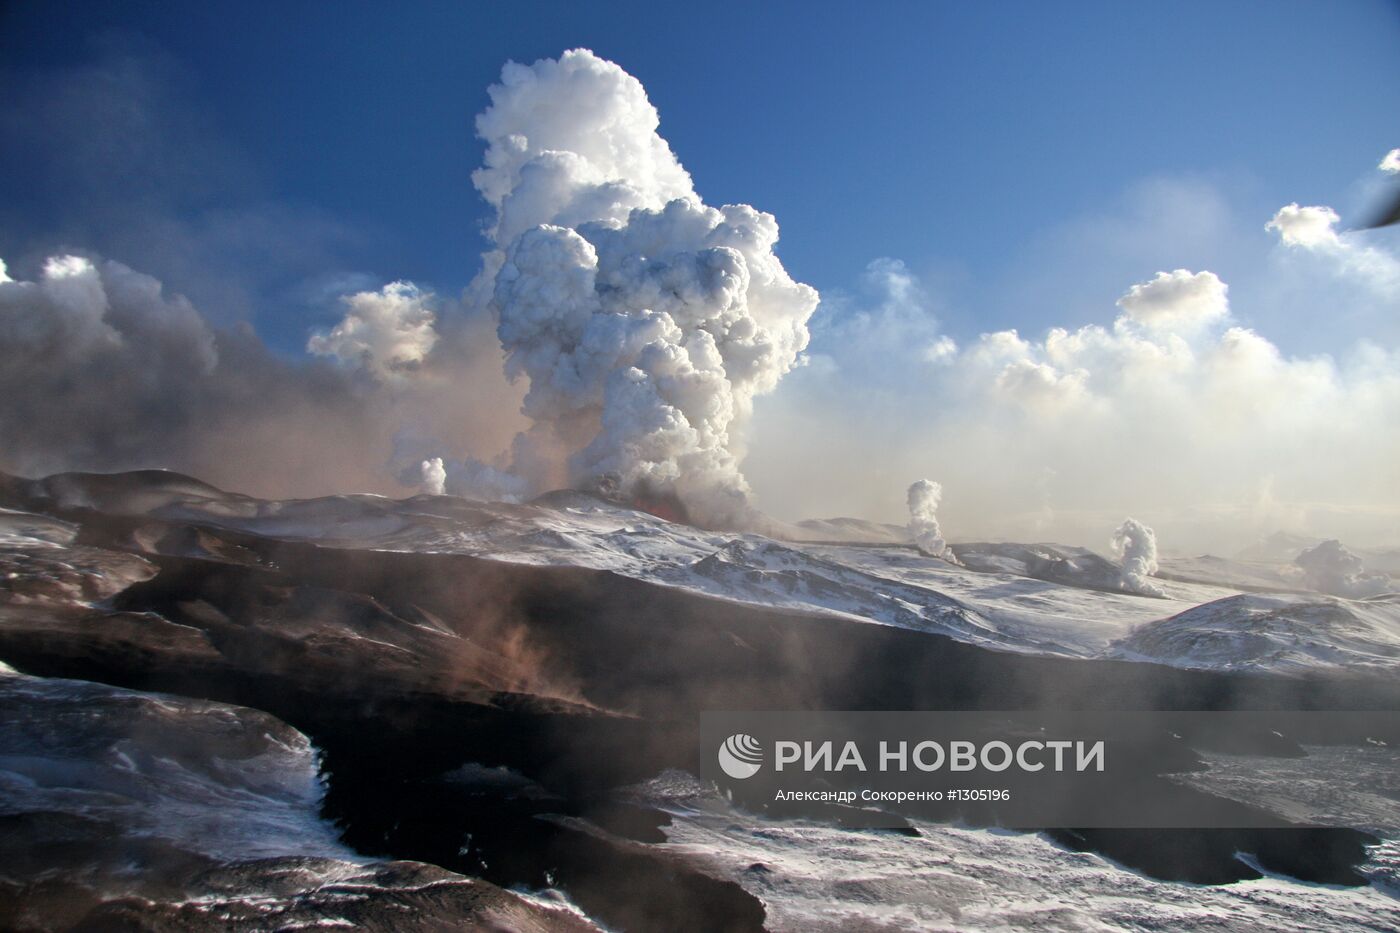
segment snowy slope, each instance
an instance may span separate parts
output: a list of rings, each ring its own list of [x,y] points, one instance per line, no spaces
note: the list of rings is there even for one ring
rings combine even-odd
[[[32,508],[99,509],[109,514],[152,518],[345,548],[470,555],[513,563],[586,567],[744,603],[828,614],[930,632],[1002,650],[1077,657],[1120,657],[1182,666],[1286,670],[1353,665],[1370,669],[1400,667],[1400,635],[1394,601],[1355,602],[1309,595],[1289,600],[1303,586],[1284,564],[1203,557],[1166,562],[1161,583],[1165,600],[1120,592],[1113,564],[1089,550],[1050,544],[956,544],[962,566],[927,557],[898,542],[900,528],[846,519],[769,529],[811,539],[850,533],[851,543],[804,543],[752,534],[719,533],[673,522],[590,494],[561,490],[525,504],[488,503],[455,497],[422,495],[400,500],[364,495],[273,502],[227,493],[177,474],[150,472],[109,476],[69,474],[20,483]],[[0,550],[28,541],[57,547],[66,540],[64,523],[0,512]],[[135,537],[157,552],[195,552],[199,541],[143,537]],[[1235,599],[1244,591],[1274,593],[1252,601]]]
[[[401,501],[360,495],[272,503],[238,497],[228,501],[198,496],[162,501],[144,514],[169,520],[188,521],[283,539],[315,541],[323,545],[413,552],[460,553],[516,563],[588,567],[740,602],[842,616],[940,634],[999,649],[1080,657],[1096,656],[1131,626],[1234,591],[1177,585],[1181,599],[1163,601],[1005,573],[979,572],[920,555],[914,548],[894,546],[838,546],[779,542],[759,535],[712,532],[669,521],[584,493],[559,491],[528,504],[483,503],[454,497],[419,496]],[[1028,549],[1013,545],[1006,566],[1025,571]],[[1083,581],[1091,587],[1104,587],[1102,572]],[[1047,558],[1076,551],[1036,549]],[[144,508],[154,495],[131,497]],[[124,505],[109,493],[108,508]]]
[[[1162,579],[1163,600],[1117,591],[1111,564],[1093,552],[1054,544],[960,545],[961,567],[893,542],[802,543],[696,529],[588,495],[562,491],[523,506],[424,496],[401,500],[359,495],[277,503],[232,495],[166,473],[58,479],[36,484],[0,516],[0,621],[98,656],[96,637],[126,626],[163,627],[133,644],[164,648],[179,632],[192,646],[169,655],[218,667],[218,644],[258,644],[245,663],[286,656],[291,666],[257,668],[299,682],[338,683],[353,669],[373,672],[365,684],[402,700],[406,684],[438,698],[524,685],[559,710],[564,704],[433,614],[441,607],[413,608],[428,590],[430,564],[451,578],[473,562],[268,546],[222,530],[362,551],[466,554],[519,564],[589,567],[736,603],[776,606],[937,633],[1002,651],[1159,661],[1184,667],[1285,671],[1400,669],[1400,599],[1349,600],[1301,593],[1244,594],[1232,585],[1232,563],[1209,564],[1209,583]],[[547,930],[561,923],[543,908],[443,869],[367,864],[345,851],[320,816],[314,754],[305,737],[264,713],[208,702],[0,673],[0,705],[10,705],[0,733],[0,796],[34,824],[15,849],[52,838],[50,811],[117,827],[115,848],[82,858],[116,873],[132,839],[152,841],[200,870],[247,850],[272,862],[222,867],[231,895],[194,880],[145,901],[151,911],[176,911],[171,927],[214,928],[227,912],[242,913],[245,928],[367,921],[356,904],[365,896],[388,905],[428,888],[444,915],[489,895],[494,910],[529,913]],[[917,835],[855,831],[817,822],[757,819],[669,771],[639,801],[672,815],[661,850],[697,862],[764,901],[771,930],[1016,929],[1394,929],[1400,926],[1400,824],[1373,823],[1387,839],[1361,868],[1372,885],[1348,890],[1272,877],[1217,886],[1156,881],[1093,852],[1072,852],[1043,835],[916,824]],[[1279,761],[1267,776],[1253,759],[1191,777],[1253,801],[1283,783],[1313,780],[1352,808],[1328,818],[1372,826],[1371,812],[1352,801],[1358,761],[1381,753],[1350,749],[1309,762]],[[402,568],[407,596],[378,582],[373,596],[324,587],[292,554]],[[653,660],[657,649],[597,639],[602,611],[578,625],[583,637],[604,644],[609,671],[615,653]],[[114,592],[144,579],[141,591],[173,617],[112,609]],[[425,784],[400,799],[374,795],[367,813],[413,814]],[[515,577],[583,577],[632,594],[646,590],[628,581],[510,569]],[[295,586],[239,564],[274,555]],[[499,828],[498,845],[515,847],[519,828],[552,825],[531,817]],[[216,584],[227,575],[257,599],[221,602]],[[833,655],[873,631],[847,625]],[[741,615],[731,603],[720,632],[727,647]],[[654,614],[645,625],[682,627],[673,615]],[[274,892],[272,879],[295,874],[296,884]],[[436,827],[441,811],[431,806],[417,817]],[[813,633],[809,620],[793,617],[780,623]],[[669,697],[679,691],[669,675],[656,688]],[[469,769],[455,768],[447,782],[473,779]],[[92,521],[89,509],[130,519]],[[549,626],[559,628],[559,611],[548,606]],[[698,657],[687,641],[683,664]],[[1144,679],[1164,672],[1136,666]]]
[[[30,677],[0,663],[0,865],[0,927],[7,929],[145,929],[247,931],[323,928],[404,929],[408,918],[413,929],[508,929],[531,933],[597,930],[568,904],[548,903],[422,862],[370,860],[339,841],[339,829],[320,816],[324,789],[316,751],[305,735],[260,710],[170,695],[147,693],[76,680]]]
[[[0,812],[11,814],[58,811],[115,826],[130,836],[155,836],[186,850],[229,860],[297,855],[355,858],[337,839],[336,830],[317,816],[322,794],[315,753],[305,736],[270,715],[254,710],[160,694],[141,693],[83,681],[28,677],[0,664]]]
[[[1082,657],[1098,656],[1115,640],[1126,636],[1134,627],[1235,592],[1225,588],[1163,581],[1168,599],[1155,599],[1122,592],[1110,592],[1032,578],[1013,572],[980,572],[922,556],[912,549],[885,549],[854,547],[808,547],[808,551],[883,579],[899,581],[901,585],[951,596],[975,611],[1001,632],[1014,633],[1022,644],[1039,646],[1045,652]]]
[[[702,861],[762,899],[768,910],[768,929],[817,933],[860,931],[1062,930],[1076,931],[1208,929],[1226,931],[1389,931],[1400,927],[1400,843],[1389,841],[1375,847],[1362,871],[1371,879],[1370,887],[1350,888],[1303,884],[1279,876],[1212,886],[1162,882],[1128,870],[1097,854],[1067,850],[1042,834],[962,828],[915,822],[916,835],[874,831],[859,832],[801,820],[760,820],[734,810],[683,774],[668,774],[637,791],[673,815],[665,834],[671,848]]]
[[[1239,670],[1299,671],[1335,668],[1392,670],[1400,666],[1400,596],[1393,595],[1364,600],[1350,600],[1320,595],[1270,595],[1246,594],[1219,599],[1137,628],[1131,635],[1114,644],[1111,653],[1119,657],[1159,661],[1186,667]]]

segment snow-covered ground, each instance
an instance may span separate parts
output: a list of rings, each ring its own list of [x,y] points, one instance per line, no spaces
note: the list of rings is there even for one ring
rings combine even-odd
[[[1246,594],[1230,596],[1187,609],[1175,616],[1141,625],[1112,647],[1111,653],[1124,658],[1157,661],[1179,666],[1206,669],[1292,671],[1331,669],[1390,671],[1400,668],[1400,594],[1353,600],[1317,594]]]
[[[186,478],[154,474],[125,485],[120,477],[53,481],[33,508],[92,509],[137,519],[118,539],[131,553],[78,543],[76,525],[34,513],[0,510],[0,613],[37,613],[49,606],[94,606],[157,571],[152,555],[238,548],[221,529],[344,548],[460,554],[521,564],[594,568],[723,600],[820,613],[941,634],[999,650],[1085,658],[1121,658],[1197,668],[1285,671],[1400,669],[1400,596],[1353,600],[1309,592],[1284,560],[1197,558],[1164,562],[1163,599],[1118,591],[1111,563],[1087,550],[1050,544],[959,545],[963,565],[930,558],[899,541],[897,529],[843,521],[808,523],[808,542],[701,530],[580,493],[560,492],[522,506],[425,495],[402,500],[360,495],[277,503],[226,494]],[[1255,930],[1400,930],[1400,824],[1388,817],[1400,793],[1391,749],[1310,749],[1309,759],[1210,758],[1210,770],[1181,777],[1225,797],[1272,802],[1270,787],[1316,786],[1315,812],[1294,815],[1371,828],[1385,839],[1362,868],[1371,885],[1344,889],[1277,877],[1213,886],[1156,881],[1092,853],[1070,851],[1041,834],[916,824],[918,835],[853,831],[814,821],[768,820],[737,812],[692,779],[671,771],[636,792],[672,815],[665,844],[762,899],[773,930]],[[320,817],[316,756],[305,737],[264,713],[229,706],[69,681],[32,679],[0,669],[0,703],[11,709],[0,730],[0,814],[66,813],[205,858],[276,858],[275,872],[300,870],[295,918],[343,919],[348,908],[312,902],[339,885],[346,903],[374,885],[392,893],[451,884],[477,898],[467,879],[426,866],[390,868],[354,856]],[[423,645],[407,664],[416,676],[447,635],[429,624],[370,612],[352,626],[357,645]],[[240,876],[231,885],[248,914],[292,908],[258,893],[271,882]],[[267,612],[259,623],[294,635],[303,619]],[[554,909],[496,893],[503,910]],[[156,519],[199,525],[195,534],[171,534]],[[233,910],[226,901],[209,901],[211,911]]]
[[[60,812],[115,826],[130,836],[156,836],[182,849],[228,860],[309,855],[356,860],[354,853],[337,841],[338,831],[318,816],[323,790],[316,753],[305,736],[265,712],[169,695],[136,692],[84,681],[29,677],[0,664],[0,814]]]
[[[1166,600],[1120,592],[1116,593],[1032,578],[1009,572],[991,573],[974,571],[926,557],[911,549],[847,547],[808,547],[809,551],[845,566],[861,569],[875,579],[897,581],[899,586],[949,595],[978,614],[1019,649],[1081,657],[1101,656],[1114,640],[1125,636],[1136,627],[1237,591],[1221,587],[1163,581]]]
[[[911,547],[887,544],[817,544],[778,541],[755,534],[716,533],[668,521],[584,494],[559,492],[533,505],[479,503],[445,497],[418,497],[400,502],[364,497],[266,505],[255,514],[227,514],[181,505],[164,513],[272,536],[316,540],[326,545],[465,554],[518,563],[588,567],[746,603],[831,614],[935,633],[1002,650],[1074,657],[1116,657],[1189,667],[1291,671],[1333,667],[1400,668],[1400,601],[1384,597],[1360,602],[1315,594],[1296,596],[1297,579],[1255,563],[1237,586],[1227,583],[1240,562],[1199,559],[1174,565],[1179,579],[1158,580],[1166,599],[1113,591],[1105,560],[1080,549],[1046,545],[966,546],[973,569],[922,555]],[[1241,595],[1262,587],[1270,579],[1279,580],[1278,596]]]
[[[735,812],[684,775],[672,773],[638,790],[669,811],[674,821],[666,830],[668,844],[742,886],[765,902],[770,930],[855,933],[880,931],[1043,930],[1087,931],[1204,929],[1230,931],[1392,931],[1400,927],[1400,843],[1389,841],[1373,848],[1363,871],[1372,884],[1357,888],[1307,884],[1276,876],[1215,886],[1158,881],[1128,870],[1096,854],[1070,851],[1041,834],[914,823],[919,835],[847,830],[816,822],[763,820]]]
[[[713,813],[693,812],[679,816],[668,830],[669,843],[690,855],[703,858],[764,901],[773,931],[1037,930],[1130,931],[1201,929],[1243,931],[1395,930],[1400,927],[1400,843],[1389,842],[1377,847],[1369,868],[1374,884],[1360,889],[1301,884],[1290,879],[1268,878],[1213,887],[1157,881],[1123,869],[1098,855],[1068,851],[1041,835],[915,824],[920,836],[848,831],[810,822],[755,823]]]
[[[71,544],[77,533],[77,527],[69,523],[41,515],[8,509],[0,508],[0,547],[21,548],[61,547]]]
[[[814,543],[702,530],[580,492],[558,491],[527,504],[488,503],[447,496],[416,496],[402,501],[375,496],[343,496],[278,502],[228,494],[176,474],[149,473],[126,485],[117,478],[66,476],[41,481],[47,500],[64,507],[96,507],[113,514],[144,515],[338,547],[465,554],[507,562],[592,568],[743,603],[829,614],[930,632],[1001,650],[1084,658],[1111,657],[1188,667],[1288,671],[1335,668],[1400,669],[1400,598],[1353,600],[1306,592],[1299,569],[1268,554],[1233,560],[1207,556],[1164,561],[1163,599],[1120,591],[1110,562],[1086,549],[1047,544],[956,544],[965,566],[929,557],[898,541],[899,528],[845,519],[772,527],[773,533],[826,541]],[[63,545],[64,524],[11,512],[0,515],[0,548],[29,541]],[[831,543],[841,533],[859,542]]]
[[[1263,807],[1299,824],[1349,826],[1392,839],[1400,839],[1400,749],[1373,738],[1368,746],[1305,746],[1303,757],[1275,757],[1234,755],[1213,751],[1198,752],[1208,767],[1203,770],[1178,773],[1171,778],[1215,795]]]
[[[237,706],[71,680],[26,676],[0,662],[0,818],[5,826],[0,884],[0,925],[7,929],[167,929],[240,931],[318,928],[401,929],[408,918],[413,929],[506,929],[535,932],[598,930],[562,897],[511,893],[432,865],[407,861],[383,862],[364,857],[339,841],[339,829],[319,815],[324,791],[317,754],[306,736],[265,712]]]
[[[253,515],[184,504],[159,510],[158,515],[204,522],[270,536],[315,540],[325,545],[473,555],[516,563],[588,567],[746,603],[832,614],[937,633],[1001,649],[1082,657],[1097,656],[1134,627],[1239,592],[1225,587],[1165,581],[1166,600],[1039,580],[1014,573],[983,573],[920,554],[910,546],[810,544],[778,541],[755,534],[718,533],[668,521],[581,493],[560,493],[535,504],[514,505],[422,496],[400,502],[357,497],[273,504]]]

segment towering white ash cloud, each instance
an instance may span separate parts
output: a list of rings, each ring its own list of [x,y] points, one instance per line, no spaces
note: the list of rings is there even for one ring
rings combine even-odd
[[[911,484],[907,492],[907,501],[909,512],[909,531],[921,553],[957,563],[956,557],[942,536],[936,513],[941,500],[942,488],[939,483],[926,479],[921,479]]]
[[[584,49],[530,65],[507,64],[476,129],[487,144],[485,165],[472,175],[476,187],[497,212],[489,233],[495,245],[470,292],[488,299],[497,314],[508,374],[530,379],[522,411],[534,424],[515,441],[512,471],[537,490],[561,483],[676,494],[694,519],[712,526],[742,526],[750,515],[748,486],[739,469],[743,431],[756,395],[770,391],[797,362],[808,341],[807,322],[818,302],[816,290],[792,280],[774,252],[779,227],[772,216],[745,205],[707,206],[696,196],[689,176],[658,132],[659,118],[638,80]]]
[[[1156,534],[1153,529],[1130,517],[1125,519],[1114,534],[1112,542],[1113,551],[1120,559],[1121,569],[1120,584],[1125,590],[1142,595],[1165,597],[1164,590],[1149,579],[1158,569]]]

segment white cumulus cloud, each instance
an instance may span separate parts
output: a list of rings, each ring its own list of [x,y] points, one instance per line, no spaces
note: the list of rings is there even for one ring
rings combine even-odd
[[[1238,323],[1225,282],[1210,270],[1159,271],[1121,294],[1116,318],[1072,328],[1054,327],[1035,335],[1008,329],[989,331],[941,355],[942,365],[928,366],[923,349],[932,341],[919,329],[916,340],[866,342],[853,330],[818,348],[835,361],[823,372],[805,371],[779,391],[754,454],[764,496],[777,487],[789,509],[802,513],[897,515],[887,480],[905,471],[933,470],[959,496],[941,511],[969,535],[1020,539],[1033,534],[1082,543],[1127,511],[1168,532],[1180,546],[1230,552],[1259,534],[1326,515],[1338,517],[1332,534],[1360,528],[1374,541],[1384,515],[1400,514],[1400,493],[1388,464],[1400,462],[1400,434],[1381,426],[1400,423],[1400,353],[1365,340],[1343,354],[1288,354],[1259,330]],[[822,471],[792,480],[791,462],[821,463]],[[1306,263],[1306,251],[1289,250],[1280,258]],[[888,303],[877,298],[866,309],[875,318]],[[880,335],[882,322],[872,319],[862,332]],[[901,307],[898,318],[917,320]]]
[[[347,313],[331,331],[313,334],[306,345],[311,354],[331,357],[345,364],[360,367],[380,378],[391,379],[401,376],[422,362],[436,342],[435,315],[430,306],[432,297],[410,282],[394,282],[375,292],[365,291],[341,297]]]
[[[1330,208],[1323,206],[1301,207],[1295,203],[1282,207],[1265,228],[1277,232],[1283,244],[1316,254],[1331,264],[1335,274],[1351,277],[1380,295],[1390,298],[1400,287],[1400,261],[1390,252],[1358,240],[1356,234],[1339,233],[1336,229],[1341,217]]]
[[[1282,207],[1266,225],[1267,230],[1276,231],[1285,245],[1314,249],[1339,247],[1341,242],[1335,228],[1341,217],[1329,207],[1321,206],[1301,206],[1295,202]]]
[[[1211,271],[1193,273],[1183,268],[1170,272],[1160,272],[1150,281],[1134,285],[1117,302],[1126,320],[1148,327],[1174,329],[1190,329],[1222,320],[1228,313],[1227,286]]]

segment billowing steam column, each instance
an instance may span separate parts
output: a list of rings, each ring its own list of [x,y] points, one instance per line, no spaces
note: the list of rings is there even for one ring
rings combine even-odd
[[[942,489],[939,483],[926,479],[919,479],[908,488],[907,499],[910,516],[908,527],[916,545],[921,553],[953,563],[960,563],[942,535],[936,514],[941,497]]]
[[[421,461],[421,486],[422,492],[431,495],[444,495],[447,477],[443,459],[439,457]]]
[[[1126,591],[1141,595],[1165,598],[1165,591],[1149,579],[1158,569],[1156,536],[1154,530],[1129,516],[1115,531],[1112,542],[1113,553],[1120,558],[1120,586]]]
[[[536,493],[560,484],[591,490],[605,484],[620,497],[675,497],[695,522],[712,527],[744,527],[750,523],[749,488],[739,469],[743,431],[756,396],[771,391],[808,344],[807,322],[819,302],[817,291],[790,278],[774,252],[779,229],[774,217],[746,205],[706,206],[658,129],[659,118],[638,80],[586,50],[572,50],[553,60],[507,65],[476,128],[487,146],[484,166],[473,174],[473,183],[497,213],[488,234],[495,245],[470,293],[487,299],[495,311],[508,374],[530,379],[522,412],[534,422],[514,443],[511,472]]]

